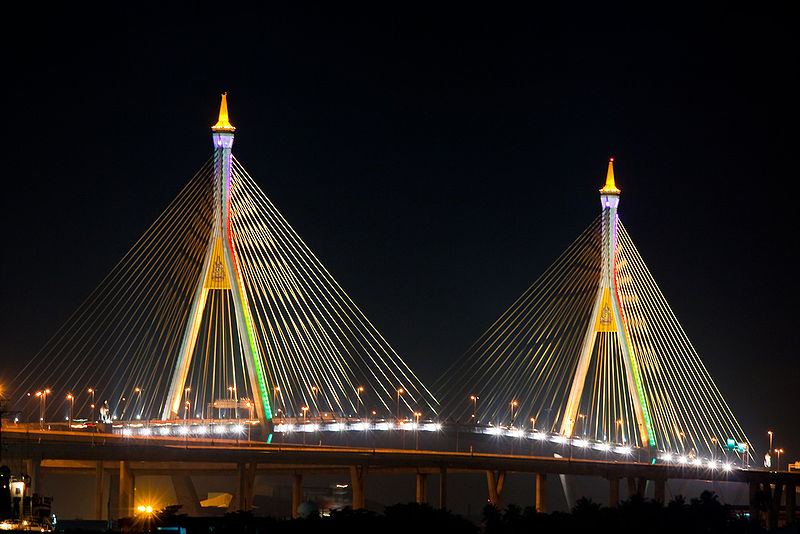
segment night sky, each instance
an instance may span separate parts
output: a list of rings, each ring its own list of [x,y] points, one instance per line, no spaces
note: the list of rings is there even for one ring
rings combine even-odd
[[[220,93],[227,90],[231,121],[237,127],[234,153],[334,276],[427,385],[437,378],[596,216],[608,157],[615,157],[621,219],[729,405],[762,455],[770,428],[790,459],[800,459],[798,332],[796,251],[798,42],[787,12],[581,10],[576,4],[568,12],[499,10],[492,3],[436,9],[398,4],[344,12],[320,6],[290,12],[272,8],[251,12],[195,8],[91,12],[72,6],[22,15],[4,36],[6,82],[2,270],[0,318],[0,384],[7,384],[151,223],[212,152],[210,126],[215,122]]]

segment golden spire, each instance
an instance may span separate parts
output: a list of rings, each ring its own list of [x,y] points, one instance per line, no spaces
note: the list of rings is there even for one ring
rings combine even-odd
[[[227,102],[226,97],[227,93],[223,93],[221,96],[221,101],[218,121],[212,128],[213,131],[222,131],[233,132],[235,128],[229,121],[228,117]]]
[[[603,194],[619,194],[622,192],[616,187],[615,183],[613,165],[614,158],[610,158],[608,165],[607,176],[605,186],[599,191]]]

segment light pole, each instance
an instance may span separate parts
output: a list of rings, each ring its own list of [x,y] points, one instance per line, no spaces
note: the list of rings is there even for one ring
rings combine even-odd
[[[319,389],[315,386],[311,386],[311,390],[313,398],[313,399],[317,413],[321,420],[321,413],[319,408],[318,399],[318,395]]]
[[[184,401],[186,402],[185,403],[184,422],[184,426],[186,426],[188,415],[188,413],[190,409],[190,402],[188,399]]]
[[[69,424],[69,429],[73,428],[72,427],[73,414],[74,404],[74,397],[71,393],[67,393],[66,399],[70,401]]]
[[[248,427],[248,442],[250,442],[251,438],[251,426],[252,426],[251,422],[253,418],[253,403],[248,399],[246,403],[246,405],[248,409],[249,414]]]
[[[396,417],[399,422],[400,418],[400,397],[404,392],[403,388],[398,388],[397,391],[396,415]]]
[[[40,429],[44,429],[45,422],[46,402],[46,396],[50,393],[50,389],[44,389],[36,392],[36,396],[40,398]]]
[[[711,450],[712,464],[715,460],[715,451],[717,440],[715,437],[712,437],[711,439],[712,445]]]
[[[308,411],[309,407],[304,405],[301,409],[303,413],[303,443],[305,446],[306,442],[306,431],[307,429],[305,425],[306,425],[306,415]]]
[[[777,455],[776,471],[780,471],[780,455],[785,451],[781,448],[779,449],[774,449],[774,451]]]
[[[230,400],[234,402],[234,407],[232,412],[233,416],[231,419],[236,418],[237,412],[236,414],[235,394],[236,390],[235,386],[228,386],[228,390],[230,394],[231,398]]]
[[[510,427],[513,427],[514,421],[514,410],[518,403],[516,400],[512,400],[510,404],[511,412],[511,422]]]
[[[360,386],[356,389],[357,399],[357,417],[359,418],[361,417],[360,413],[362,401],[360,394],[364,391],[364,387]]]
[[[95,419],[94,415],[95,403],[95,392],[93,388],[89,388],[87,391],[91,396],[91,401],[90,405],[91,409],[91,414],[90,418],[93,422]]]
[[[583,421],[585,417],[584,414],[578,414],[578,419],[581,425],[581,427],[582,433],[585,438],[586,435],[586,431],[584,421]]]
[[[137,420],[141,419],[141,413],[135,413],[139,401],[141,397],[141,388],[139,387],[134,387],[134,392],[137,396],[136,395],[136,399],[133,403],[133,407],[132,409]]]
[[[416,422],[415,431],[415,450],[419,450],[419,420],[421,416],[421,412],[414,412],[413,414],[415,418]]]
[[[616,421],[617,425],[616,428],[617,432],[616,433],[616,437],[615,441],[621,444],[621,443],[619,439],[620,430],[621,430],[623,423],[623,421],[624,420],[620,419]]]
[[[470,400],[472,401],[473,405],[473,409],[472,418],[476,421],[477,421],[476,417],[477,409],[477,401],[479,397],[473,394],[474,395],[470,395]]]
[[[769,437],[769,444],[768,451],[772,451],[773,439],[773,431],[769,430],[767,433]]]

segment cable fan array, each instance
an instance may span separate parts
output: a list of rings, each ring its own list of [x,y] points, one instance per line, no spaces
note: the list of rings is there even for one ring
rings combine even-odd
[[[104,407],[109,417],[124,420],[159,418],[168,395],[168,390],[214,223],[214,158],[207,162],[108,275],[16,377],[12,399],[24,420],[78,418],[96,419]],[[435,415],[438,402],[374,327],[287,222],[237,160],[233,161],[231,193],[231,232],[239,259],[262,364],[266,370],[271,404],[282,416],[303,416],[303,408],[318,413],[328,411],[344,416],[372,413],[386,417],[403,405],[402,417],[417,411]],[[211,289],[205,305],[186,383],[181,416],[192,418],[235,417],[247,399],[252,399],[231,294],[227,289]]]
[[[436,390],[448,392],[440,413],[454,420],[557,432],[564,421],[569,394],[600,283],[602,254],[601,220],[599,216],[545,272],[521,295],[439,380]],[[630,342],[642,380],[658,449],[689,453],[723,448],[728,438],[747,443],[746,437],[688,339],[620,221],[615,272]],[[628,388],[619,337],[616,332],[597,333],[572,435],[642,446],[635,415],[634,399]]]

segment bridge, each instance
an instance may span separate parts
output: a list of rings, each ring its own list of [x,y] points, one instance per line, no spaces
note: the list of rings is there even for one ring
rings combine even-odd
[[[8,401],[17,414],[4,431],[8,457],[24,462],[34,481],[43,470],[115,472],[119,479],[119,516],[132,513],[132,476],[166,471],[168,462],[182,472],[236,472],[240,480],[238,507],[246,509],[253,477],[263,469],[292,475],[298,497],[303,471],[345,470],[352,475],[355,507],[363,506],[363,480],[369,471],[414,472],[419,477],[417,498],[425,492],[424,476],[439,473],[486,471],[491,502],[501,504],[504,473],[585,474],[610,479],[610,503],[619,501],[619,479],[655,481],[656,498],[663,501],[663,483],[668,478],[722,479],[750,484],[752,497],[759,492],[794,513],[795,474],[748,470],[752,447],[641,258],[618,214],[621,194],[610,159],[601,196],[601,214],[429,390],[383,337],[232,154],[234,132],[223,93],[218,120],[212,127],[213,154],[160,216],[16,378]],[[172,478],[190,511],[197,500],[189,480]],[[480,436],[501,436],[510,453],[488,452]],[[516,442],[542,443],[537,456],[521,446],[512,454]],[[459,442],[480,444],[482,453],[460,451]],[[415,451],[400,447],[413,432]],[[328,446],[305,446],[308,436]]]

